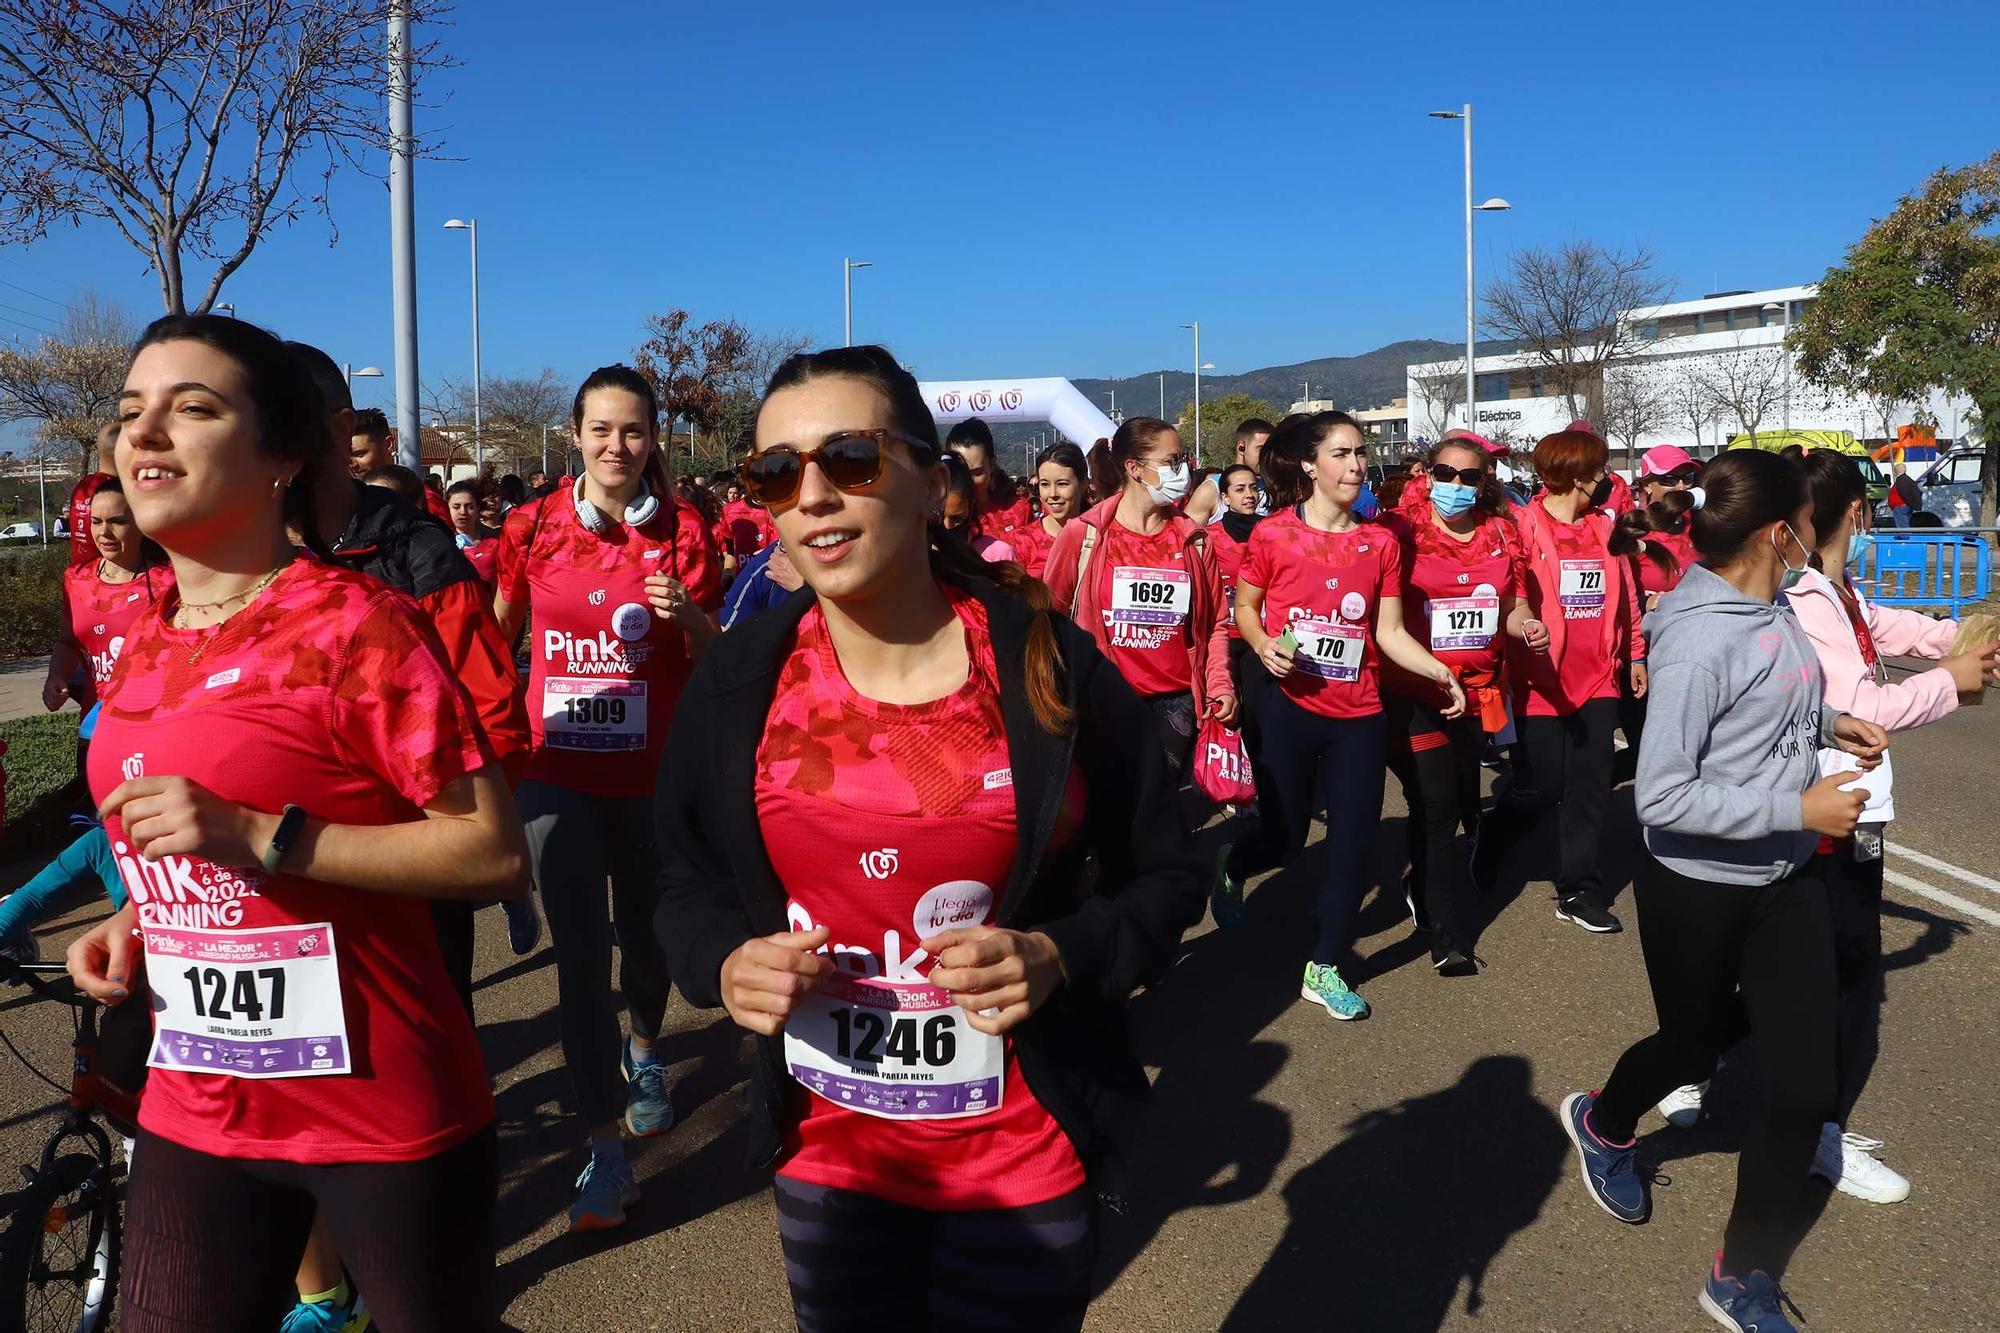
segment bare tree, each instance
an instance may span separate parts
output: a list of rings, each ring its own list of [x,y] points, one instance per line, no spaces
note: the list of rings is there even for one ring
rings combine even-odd
[[[690,422],[691,451],[698,449],[699,430],[712,427],[720,417],[726,397],[726,387],[741,377],[752,335],[734,320],[711,321],[695,326],[687,311],[675,308],[647,320],[647,338],[634,353],[634,367],[652,383],[668,426],[677,417]]]
[[[37,456],[74,462],[79,473],[90,465],[89,454],[100,428],[113,419],[137,331],[132,318],[119,306],[86,292],[60,319],[57,334],[42,338],[34,349],[0,348],[0,422],[36,422]]]
[[[813,339],[794,331],[786,330],[769,334],[747,333],[741,357],[720,380],[721,394],[707,432],[714,449],[713,459],[717,466],[728,466],[753,425],[766,386],[779,365],[792,355],[812,349]],[[697,453],[694,460],[699,463],[703,455]]]
[[[1732,349],[1704,357],[1695,367],[1720,415],[1732,416],[1754,445],[1761,420],[1783,400],[1785,367],[1789,353],[1784,345],[1755,345],[1745,343],[1739,334]]]
[[[1464,403],[1465,362],[1462,356],[1454,360],[1439,364],[1439,372],[1415,381],[1419,402],[1413,405],[1413,419],[1420,422],[1429,440],[1433,443],[1456,424],[1455,419]],[[1419,418],[1414,411],[1422,412]]]
[[[534,375],[488,377],[483,386],[484,430],[490,459],[497,453],[502,460],[500,470],[520,473],[541,466],[545,426],[550,432],[561,430],[559,444],[566,449],[569,443],[568,416],[573,391],[553,368],[545,368]]]
[[[1518,343],[1537,363],[1573,418],[1596,419],[1602,405],[1604,366],[1634,351],[1640,341],[1636,327],[1622,318],[1630,311],[1664,302],[1670,284],[1653,274],[1653,255],[1642,246],[1627,252],[1607,249],[1589,241],[1570,241],[1554,251],[1534,247],[1511,255],[1506,274],[1483,292],[1485,328],[1495,337]]]
[[[1676,364],[1661,369],[1660,381],[1665,413],[1678,424],[1684,422],[1689,424],[1697,456],[1702,446],[1703,427],[1719,423],[1721,410],[1705,378],[1699,373],[1691,359],[1683,358]]]
[[[12,0],[0,9],[0,241],[33,242],[54,223],[93,219],[110,222],[155,272],[167,313],[205,312],[264,237],[312,209],[329,219],[327,183],[342,165],[377,173],[391,142],[384,110],[388,0]],[[413,23],[434,24],[448,11],[444,0],[399,0]],[[216,264],[197,300],[190,302],[184,265],[189,256]],[[413,78],[445,63],[433,42],[410,52]]]
[[[1623,444],[1626,452],[1626,471],[1637,474],[1637,444],[1641,436],[1656,429],[1667,419],[1668,401],[1659,376],[1653,370],[1628,362],[1606,367],[1601,419],[1608,439]]]

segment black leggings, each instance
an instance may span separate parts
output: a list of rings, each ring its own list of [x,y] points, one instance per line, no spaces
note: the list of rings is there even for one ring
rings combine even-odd
[[[1498,832],[1503,844],[1531,833],[1545,811],[1557,809],[1559,866],[1555,881],[1559,899],[1585,892],[1602,895],[1600,834],[1609,802],[1613,753],[1612,731],[1618,721],[1618,700],[1599,699],[1586,702],[1576,713],[1563,717],[1516,716],[1519,739],[1511,749],[1512,781],[1481,832]]]
[[[347,1269],[382,1329],[391,1333],[422,1333],[492,1329],[497,1323],[495,1276],[496,1129],[490,1124],[458,1145],[414,1162],[319,1165],[215,1157],[142,1131],[135,1151],[125,1210],[122,1327],[130,1333],[173,1333],[274,1329],[297,1299],[292,1280],[317,1212],[324,1217]]]
[[[798,1329],[803,1333],[889,1328],[985,1330],[1073,1330],[1081,1327],[1088,1306],[1096,1248],[1095,1197],[1088,1186],[1043,1203],[1019,1208],[956,1212],[930,1211],[899,1204],[862,1193],[779,1178],[774,1183],[779,1231]]]
[[[1827,1118],[1844,1129],[1871,1075],[1879,1050],[1879,1025],[1883,986],[1880,914],[1885,868],[1882,860],[1854,861],[1851,843],[1841,843],[1834,851],[1814,857],[1809,869],[1825,882],[1832,925],[1837,984],[1837,1094],[1834,1113]]]
[[[1428,705],[1393,695],[1385,699],[1390,728],[1413,744],[1392,743],[1387,760],[1402,784],[1408,809],[1408,853],[1414,887],[1436,931],[1462,938],[1463,857],[1453,855],[1468,788],[1476,795],[1483,734],[1476,716],[1448,720]]]
[[[1145,700],[1159,726],[1161,744],[1176,786],[1185,781],[1198,727],[1191,693],[1147,696]]]
[[[1753,887],[1705,882],[1678,874],[1646,855],[1634,883],[1641,942],[1660,1028],[1624,1052],[1593,1107],[1593,1128],[1614,1142],[1632,1138],[1639,1117],[1674,1088],[1707,1079],[1721,1055],[1748,1027],[1763,1061],[1766,1102],[1740,1149],[1736,1195],[1724,1238],[1724,1265],[1733,1272],[1780,1271],[1802,1232],[1808,1172],[1823,1124],[1835,1103],[1835,964],[1826,888],[1807,868],[1768,886]]]
[[[1329,718],[1297,706],[1281,688],[1264,688],[1257,697],[1259,748],[1253,767],[1260,817],[1253,831],[1233,846],[1227,866],[1238,881],[1291,861],[1305,848],[1313,818],[1324,805],[1328,833],[1319,851],[1323,862],[1316,897],[1317,935],[1309,961],[1334,966],[1346,960],[1352,946],[1354,915],[1367,888],[1385,784],[1385,719],[1380,713],[1358,718]]]

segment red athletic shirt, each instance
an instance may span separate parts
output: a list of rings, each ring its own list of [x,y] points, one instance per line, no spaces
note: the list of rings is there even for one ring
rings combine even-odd
[[[495,581],[500,539],[495,536],[479,540],[468,546],[461,545],[460,549],[481,579],[490,589]]]
[[[448,507],[441,493],[425,485],[424,490],[425,505],[428,512],[451,529],[451,522]]]
[[[1039,579],[1043,577],[1049,552],[1056,538],[1047,532],[1044,522],[1037,518],[1006,533],[1004,538],[1013,548],[1017,559],[1031,576]]]
[[[569,493],[560,492],[515,509],[506,519],[497,566],[497,595],[513,605],[531,605],[531,674],[527,690],[532,752],[523,778],[604,797],[650,796],[671,717],[692,666],[685,634],[652,611],[643,583],[648,574],[665,573],[682,580],[696,604],[712,613],[720,604],[720,562],[705,523],[686,501],[664,502],[643,528],[609,520],[601,534],[585,529]]]
[[[984,534],[1011,541],[1007,534],[1009,530],[1026,526],[1035,521],[1032,504],[1028,498],[1016,497],[1004,506],[983,510],[976,520],[975,526]]]
[[[1098,552],[1091,557],[1101,606],[1106,607],[1108,656],[1132,688],[1144,698],[1186,693],[1191,691],[1190,626],[1194,573],[1188,566],[1182,541],[1171,523],[1149,537],[1128,528],[1112,516],[1102,531]]]
[[[1241,639],[1235,620],[1235,587],[1241,567],[1248,554],[1250,543],[1235,541],[1219,520],[1207,527],[1211,540],[1210,549],[1216,559],[1221,587],[1223,619],[1229,628],[1229,638]]]
[[[739,561],[746,561],[775,539],[775,529],[767,512],[741,500],[724,505],[723,520],[730,533],[730,548]]]
[[[1017,833],[1014,790],[985,610],[969,596],[946,588],[964,628],[972,665],[965,684],[945,698],[918,705],[887,705],[858,696],[845,678],[817,607],[807,611],[778,683],[758,757],[756,795],[762,838],[786,892],[792,929],[828,926],[837,979],[872,977],[943,998],[921,984],[936,962],[917,945],[936,931],[990,921],[1013,866]],[[872,1079],[815,1078],[813,1067],[800,1067],[793,1038],[787,1041],[787,1066],[801,1080],[806,1112],[789,1139],[781,1175],[933,1210],[1023,1207],[1079,1189],[1085,1177],[1074,1147],[1022,1078],[1010,1041],[994,1059],[999,1088],[979,1087],[977,1105],[999,1095],[998,1109],[933,1118],[851,1108],[885,1103]],[[890,1020],[881,1071],[936,1070],[941,1038],[932,1028],[942,1010],[908,1003],[882,1010]],[[866,1043],[868,1012],[859,1006],[804,1011],[787,1030],[808,1034],[832,1016]],[[1082,817],[1084,785],[1073,768],[1058,840],[1069,837]],[[927,1087],[943,1106],[970,1085]],[[958,1044],[979,1039],[961,1023]]]
[[[1291,625],[1298,640],[1294,669],[1279,682],[1287,696],[1304,709],[1331,718],[1365,717],[1380,713],[1379,656],[1373,633],[1379,600],[1403,595],[1401,551],[1395,535],[1380,523],[1364,522],[1345,532],[1321,532],[1306,524],[1296,505],[1261,520],[1252,533],[1248,554],[1239,571],[1239,581],[1265,590],[1261,622],[1267,635],[1279,636]]]
[[[1402,554],[1407,588],[1402,605],[1406,629],[1469,688],[1495,685],[1501,667],[1504,627],[1502,600],[1518,596],[1525,577],[1525,556],[1515,524],[1500,518],[1484,518],[1463,543],[1439,528],[1433,520],[1430,505],[1408,514]],[[1433,705],[1446,702],[1441,687],[1384,663],[1384,685],[1389,691]]]
[[[90,528],[90,511],[93,498],[109,477],[105,472],[95,472],[80,478],[72,491],[67,508],[66,522],[69,529],[70,551],[70,564],[74,566],[88,562],[99,556]]]
[[[132,625],[143,615],[155,608],[175,585],[171,565],[150,566],[135,579],[122,583],[106,583],[100,576],[101,561],[93,561],[68,567],[64,580],[65,601],[73,636],[88,657],[94,686],[100,696],[109,682]]]
[[[1649,533],[1643,538],[1648,547],[1661,546],[1672,558],[1676,568],[1670,573],[1663,569],[1650,550],[1641,552],[1636,560],[1642,594],[1662,594],[1676,587],[1689,566],[1699,559],[1688,534],[1684,533]]]
[[[1561,586],[1530,597],[1534,605],[1561,609],[1567,629],[1559,662],[1546,656],[1519,654],[1516,660],[1526,665],[1515,683],[1517,710],[1534,717],[1569,716],[1591,699],[1620,697],[1613,661],[1607,656],[1602,627],[1602,617],[1619,613],[1608,594],[1610,561],[1625,558],[1611,555],[1586,522],[1563,523],[1549,515],[1548,524],[1561,563],[1556,573]]]
[[[428,903],[421,898],[215,865],[200,857],[169,855],[149,864],[133,854],[115,817],[106,828],[146,939],[157,1036],[139,1122],[168,1140],[211,1155],[313,1163],[413,1161],[442,1151],[489,1122],[494,1110],[473,1028],[443,966]],[[295,802],[314,818],[342,824],[381,825],[411,821],[452,782],[488,763],[470,708],[420,610],[404,596],[363,575],[300,558],[245,609],[211,630],[172,629],[172,597],[132,627],[89,752],[89,780],[99,801],[125,778],[181,776],[235,802],[272,814]],[[317,1005],[302,974],[292,976],[288,996],[268,974],[300,959],[329,970]],[[181,1037],[189,1013],[237,1023],[227,1039]],[[345,1058],[352,1072],[279,1076],[270,1070],[325,1068]],[[304,1037],[258,1023],[320,1019]],[[205,1073],[220,1066],[263,1077]],[[281,965],[260,972],[243,957]],[[283,946],[275,957],[258,954],[274,940]]]

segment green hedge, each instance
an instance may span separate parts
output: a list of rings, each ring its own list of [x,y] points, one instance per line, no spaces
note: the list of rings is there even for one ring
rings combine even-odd
[[[63,613],[62,577],[68,563],[69,548],[66,543],[46,547],[0,548],[0,661],[47,655],[51,650]]]
[[[68,816],[78,810],[83,791],[76,783],[76,748],[80,713],[69,710],[0,722],[0,740],[6,741],[7,753],[0,761],[6,768],[6,822],[0,838],[10,856],[56,850],[69,838]]]

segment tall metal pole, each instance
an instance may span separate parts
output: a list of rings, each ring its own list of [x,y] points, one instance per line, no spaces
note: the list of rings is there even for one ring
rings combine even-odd
[[[1200,348],[1200,327],[1198,320],[1192,324],[1194,345],[1194,396],[1193,401],[1195,448],[1195,458],[1198,464],[1201,457],[1202,436],[1201,431],[1201,372],[1202,360]]]
[[[471,304],[473,345],[475,457],[475,477],[483,476],[483,437],[482,430],[479,295],[479,266],[476,216],[469,219],[472,287]]]
[[[387,28],[391,150],[390,184],[396,416],[400,463],[413,469],[421,469],[421,424],[419,399],[413,161],[413,137],[410,61],[412,38],[405,0],[392,0]]]
[[[1163,420],[1165,415],[1164,392],[1164,372],[1159,373],[1159,417]]]
[[[545,480],[548,469],[548,426],[546,422],[541,424],[541,467]]]
[[[1466,382],[1465,387],[1466,429],[1476,431],[1475,320],[1474,242],[1473,231],[1473,107],[1467,102],[1462,108],[1464,145],[1464,206],[1466,297]]]
[[[38,486],[41,516],[40,531],[44,548],[49,544],[50,531],[47,511],[46,490],[46,451],[38,458]]]
[[[1787,345],[1791,311],[1791,302],[1786,300],[1780,327],[1785,331],[1785,336],[1781,336],[1780,351],[1784,358],[1784,388],[1782,424],[1785,431],[1791,430],[1791,416],[1793,357]],[[1885,437],[1891,433],[1886,412],[1884,418]]]

